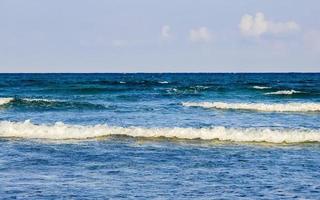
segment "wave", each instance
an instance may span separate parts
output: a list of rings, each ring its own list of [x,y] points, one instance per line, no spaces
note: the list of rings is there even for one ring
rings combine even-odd
[[[7,104],[14,100],[14,98],[0,98],[0,106],[3,105]]]
[[[16,109],[42,109],[57,110],[78,109],[106,109],[106,107],[102,105],[98,104],[94,104],[86,102],[80,102],[66,101],[49,99],[33,98],[0,98],[0,106],[4,106]]]
[[[260,90],[269,89],[272,87],[262,86],[253,86],[252,88]]]
[[[197,86],[192,86],[189,88],[194,89],[198,89],[203,90],[201,89],[205,90],[211,88],[209,86],[195,85]]]
[[[320,103],[282,103],[284,104],[278,103],[271,104],[259,103],[235,103],[215,102],[186,102],[182,103],[183,106],[192,107],[199,107],[208,108],[223,109],[244,110],[254,110],[258,111],[275,112],[319,112],[320,110]]]
[[[162,137],[168,138],[191,139],[214,140],[240,142],[258,142],[281,143],[320,142],[320,130],[304,129],[284,129],[256,128],[230,128],[222,127],[200,128],[160,128],[126,127],[114,127],[100,124],[98,125],[87,126],[77,125],[69,125],[59,122],[52,125],[40,125],[32,124],[30,121],[20,122],[0,121],[0,137],[5,138],[47,139],[58,140],[78,139],[80,140],[111,136],[115,135],[135,137],[153,138]]]
[[[29,102],[57,102],[57,100],[47,99],[43,99],[37,98],[33,99],[29,98],[24,98],[21,100]]]
[[[164,88],[166,93],[166,94],[173,95],[188,95],[195,96],[193,95],[199,96],[206,93],[211,91],[220,92],[224,91],[224,88],[216,86],[204,85],[196,85],[192,86],[185,86],[168,88]]]
[[[302,93],[304,92],[293,90],[279,90],[281,91],[272,92],[264,93],[267,95],[289,95]]]
[[[170,82],[166,81],[159,81],[160,84],[168,84]]]

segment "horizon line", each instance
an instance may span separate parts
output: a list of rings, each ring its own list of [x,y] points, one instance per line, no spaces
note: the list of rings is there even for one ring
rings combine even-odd
[[[171,71],[167,71],[161,72],[157,71],[153,72],[137,71],[130,71],[126,72],[122,71],[117,71],[111,72],[112,71],[101,72],[100,71],[94,72],[85,72],[87,71],[79,72],[75,72],[69,71],[65,72],[61,71],[62,72],[47,71],[49,72],[0,72],[0,74],[162,74],[182,74],[186,73],[191,74],[199,74],[204,73],[202,74],[208,73],[206,74],[213,73],[221,74],[226,73],[230,74],[237,73],[239,74],[244,73],[262,73],[260,74],[267,73],[284,73],[282,74],[291,73],[320,73],[320,71],[261,71],[228,71],[222,72],[224,71],[184,71],[186,72],[180,71],[175,72]]]

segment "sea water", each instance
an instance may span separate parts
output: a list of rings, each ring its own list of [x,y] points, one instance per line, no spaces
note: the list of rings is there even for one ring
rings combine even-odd
[[[0,198],[33,199],[113,199],[117,198],[134,199],[286,199],[320,199],[320,74],[291,73],[287,74],[164,74],[0,74]]]

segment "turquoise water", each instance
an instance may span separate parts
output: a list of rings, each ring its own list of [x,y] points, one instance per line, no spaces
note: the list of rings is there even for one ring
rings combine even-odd
[[[320,74],[0,74],[0,197],[11,199],[55,199],[59,198],[84,199],[102,198],[157,199],[295,199],[319,199],[320,193]]]

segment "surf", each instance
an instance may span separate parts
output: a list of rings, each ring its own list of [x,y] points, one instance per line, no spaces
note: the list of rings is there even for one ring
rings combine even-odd
[[[219,126],[220,127],[198,128],[183,128],[179,127],[171,128],[157,128],[135,127],[122,127],[110,126],[102,124],[92,125],[70,125],[60,122],[50,125],[42,124],[38,125],[28,121],[20,122],[0,121],[0,137],[5,138],[45,139],[56,140],[63,140],[74,139],[81,140],[111,136],[124,136],[150,138],[160,138],[158,137],[171,138],[188,139],[192,140],[196,139],[205,140],[214,140],[240,142],[257,142],[282,143],[320,142],[320,130],[300,129],[282,129],[260,128],[230,128]]]
[[[7,97],[9,98],[0,98],[0,106],[3,108],[26,109],[35,109],[58,110],[79,109],[93,109],[97,110],[101,109],[105,109],[108,108],[103,105],[86,102],[61,100],[50,99],[38,98],[20,98],[14,97],[16,98]]]
[[[269,89],[271,89],[271,87],[263,86],[253,86],[252,88],[260,90]]]
[[[5,105],[13,101],[15,99],[13,98],[0,98],[0,106],[3,105]]]
[[[256,111],[273,112],[320,112],[320,103],[274,103],[270,104],[262,103],[236,103],[216,102],[183,102],[182,105],[188,107],[198,107],[207,108],[220,109],[227,110],[225,109],[236,110],[252,110]]]
[[[303,93],[304,92],[293,90],[279,90],[279,91],[264,93],[267,95],[290,95]]]

